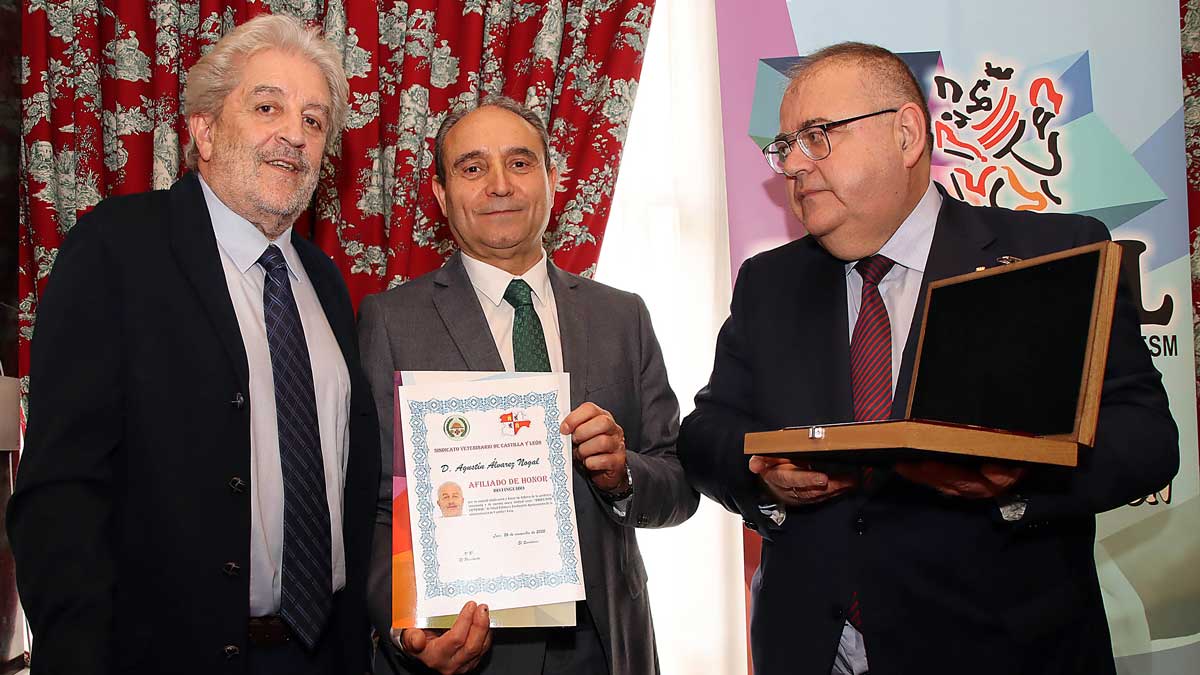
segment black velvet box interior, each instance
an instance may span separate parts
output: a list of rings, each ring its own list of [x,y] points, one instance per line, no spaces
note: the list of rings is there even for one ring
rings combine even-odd
[[[908,418],[976,426],[1041,435],[1071,434],[1075,429],[1101,253],[1094,250],[1080,254],[932,289],[928,301],[927,314]]]

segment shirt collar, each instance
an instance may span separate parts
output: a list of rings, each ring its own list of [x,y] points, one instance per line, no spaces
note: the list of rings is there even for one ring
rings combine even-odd
[[[279,238],[272,242],[254,225],[228,207],[215,193],[202,177],[199,177],[215,236],[219,244],[242,274],[247,273],[256,263],[268,246],[273,243],[280,248],[289,269],[289,275],[293,282],[302,282],[304,278],[297,274],[302,265],[291,239],[292,227],[288,228]]]
[[[543,249],[540,260],[523,274],[518,277],[502,269],[471,257],[464,252],[460,254],[472,285],[494,305],[498,306],[504,301],[504,294],[510,282],[515,278],[522,278],[531,288],[533,293],[542,304],[546,304],[549,298],[550,286],[548,271],[548,257]]]
[[[924,195],[913,210],[877,253],[892,260],[898,265],[923,274],[925,269],[935,230],[936,223],[942,201],[942,197],[931,180]],[[857,261],[846,264],[846,275],[850,273]]]

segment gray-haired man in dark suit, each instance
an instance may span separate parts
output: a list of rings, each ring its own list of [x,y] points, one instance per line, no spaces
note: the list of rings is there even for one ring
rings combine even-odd
[[[359,329],[364,362],[381,419],[385,469],[371,578],[373,620],[382,635],[390,634],[390,497],[394,370],[554,371],[571,373],[571,411],[561,429],[574,439],[574,491],[587,599],[578,604],[576,628],[489,630],[487,608],[468,602],[449,631],[406,630],[392,637],[401,649],[382,648],[389,665],[376,665],[379,672],[500,673],[550,673],[644,675],[659,672],[643,567],[633,528],[664,527],[684,522],[695,510],[699,499],[685,479],[675,451],[679,410],[646,309],[640,298],[559,270],[541,247],[559,174],[550,162],[546,129],[535,113],[507,98],[488,98],[472,111],[448,116],[437,135],[435,193],[460,249],[440,270],[363,301]]]

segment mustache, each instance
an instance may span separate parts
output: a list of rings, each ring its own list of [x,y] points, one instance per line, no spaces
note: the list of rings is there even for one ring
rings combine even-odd
[[[510,201],[496,201],[488,203],[477,210],[479,213],[488,214],[499,212],[516,211],[524,210],[527,206],[524,202]]]
[[[292,153],[284,151],[271,153],[261,152],[256,153],[256,156],[259,161],[266,163],[274,161],[283,161],[293,164],[299,172],[306,173],[312,170],[312,164],[299,152]]]

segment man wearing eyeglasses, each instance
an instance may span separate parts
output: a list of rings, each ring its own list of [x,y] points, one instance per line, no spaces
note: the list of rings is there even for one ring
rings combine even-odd
[[[1094,450],[1083,465],[1069,473],[987,462],[950,464],[931,459],[840,471],[741,453],[745,433],[797,425],[876,420],[903,416],[920,322],[919,301],[928,282],[996,264],[999,256],[1027,258],[1108,238],[1106,226],[1092,218],[972,207],[949,197],[930,177],[932,138],[923,90],[902,60],[880,47],[845,42],[814,53],[794,69],[780,111],[781,134],[763,150],[767,161],[788,183],[790,208],[811,235],[753,257],[739,271],[729,318],[719,334],[712,378],[696,397],[696,410],[684,420],[678,452],[694,486],[738,515],[765,539],[752,590],[751,642],[755,675],[934,673],[1115,673],[1115,668],[1093,557],[1095,515],[1165,486],[1178,468],[1177,434],[1163,387],[1140,336],[1136,313],[1126,288],[1119,292]]]

